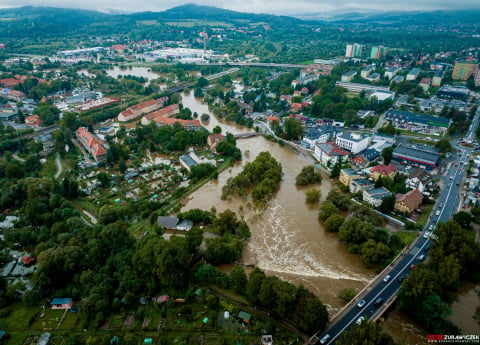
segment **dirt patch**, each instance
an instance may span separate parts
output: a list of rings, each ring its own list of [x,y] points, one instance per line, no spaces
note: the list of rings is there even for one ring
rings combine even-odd
[[[143,322],[142,328],[147,328],[149,325],[151,321],[151,318],[145,318]]]
[[[132,326],[135,320],[135,316],[132,314],[128,315],[125,319],[123,324],[125,326],[123,327],[128,327]]]

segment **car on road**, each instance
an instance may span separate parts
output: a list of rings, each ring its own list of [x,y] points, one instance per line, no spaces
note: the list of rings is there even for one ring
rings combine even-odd
[[[400,282],[400,283],[404,280],[408,278],[408,275],[406,274],[404,274],[398,277],[398,282]]]
[[[374,306],[377,308],[381,306],[384,302],[383,298],[379,297],[374,301]]]
[[[359,325],[363,322],[364,319],[365,321],[365,316],[361,316],[356,320],[356,324]]]
[[[418,256],[418,260],[421,261],[423,261],[425,258],[425,254],[422,254]]]
[[[331,337],[328,333],[324,335],[320,340],[320,344],[326,344],[329,340]]]
[[[430,231],[432,231],[434,229],[434,225],[432,224],[431,224],[428,229]]]
[[[459,165],[458,161],[456,164],[455,162],[455,166],[458,167]]]
[[[385,282],[387,282],[391,279],[391,275],[387,275],[383,278],[383,282],[387,283]]]
[[[408,267],[411,269],[412,269],[416,266],[413,264],[412,264]]]
[[[426,231],[423,236],[423,238],[428,239],[430,236],[431,232],[427,231]]]
[[[362,300],[361,300],[357,303],[357,307],[359,308],[363,308],[365,306],[366,302],[363,298]]]
[[[440,210],[437,210],[435,214],[437,216],[439,216],[441,212]]]
[[[424,248],[425,251],[428,251],[430,248],[430,243],[427,243]]]
[[[448,183],[447,188],[450,188],[452,186],[449,184]]]

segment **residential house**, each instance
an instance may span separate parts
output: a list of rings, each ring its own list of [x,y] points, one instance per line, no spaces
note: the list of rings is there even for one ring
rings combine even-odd
[[[25,123],[28,127],[29,126],[36,128],[40,126],[42,122],[38,115],[34,114],[35,115],[27,116],[25,119]]]
[[[328,143],[319,143],[315,145],[314,157],[319,161],[322,166],[327,167],[332,167],[338,162],[343,162],[347,160],[349,153],[336,145],[335,143],[330,142]]]
[[[406,213],[410,213],[414,211],[422,203],[423,199],[423,195],[421,191],[416,189],[410,191],[405,194],[399,193],[396,195],[395,206],[395,210],[399,212]]]
[[[436,70],[436,71],[433,77],[432,82],[432,86],[436,87],[440,87],[442,82],[442,80],[444,76],[444,71],[442,70]]]
[[[241,321],[245,323],[249,323],[251,319],[251,314],[247,313],[243,311],[240,311],[238,315],[238,317]]]
[[[178,225],[179,220],[177,217],[165,216],[158,216],[157,221],[158,225],[162,228],[169,229],[176,229],[177,223]]]
[[[412,68],[408,73],[406,77],[407,82],[408,81],[412,81],[419,77],[420,71],[420,69],[418,68]]]
[[[273,344],[273,339],[272,335],[262,335],[261,338],[261,345],[273,345],[274,343]]]
[[[370,171],[374,180],[377,181],[381,175],[383,177],[388,177],[393,180],[395,176],[398,172],[398,170],[395,165],[391,164],[387,165],[383,164],[379,164],[371,168]]]
[[[145,114],[152,112],[161,108],[168,102],[168,97],[163,97],[161,98],[148,100],[144,102],[131,106],[119,113],[118,117],[118,121],[125,122],[139,117]]]
[[[356,179],[363,178],[353,169],[350,168],[340,169],[340,174],[339,179],[341,183],[348,187],[353,179]]]
[[[417,168],[409,174],[405,182],[407,188],[412,189],[417,189],[423,193],[428,189],[433,190],[437,188],[438,186],[432,179],[431,175],[421,168]]]
[[[361,70],[361,77],[365,79],[375,70],[375,66],[374,65],[370,65]]]
[[[69,309],[72,307],[73,303],[73,302],[72,298],[54,298],[51,302],[50,304],[52,309]]]
[[[220,141],[224,140],[224,138],[222,134],[220,133],[213,133],[215,134],[210,134],[207,138],[207,144],[208,144],[211,151],[215,153],[216,153],[216,147]]]
[[[348,150],[354,154],[361,152],[367,148],[370,142],[370,137],[363,134],[350,132],[345,133],[336,137],[336,144],[340,147],[344,149]]]
[[[101,161],[106,159],[107,152],[105,148],[101,144],[98,138],[97,138],[84,127],[79,127],[76,132],[77,139],[82,146],[93,156],[96,161]]]
[[[387,68],[384,74],[385,78],[388,78],[390,80],[399,72],[399,68],[397,67],[389,67],[391,68]]]
[[[374,73],[365,78],[367,80],[371,82],[378,82],[380,80],[381,76],[379,73]]]
[[[307,127],[302,140],[302,145],[308,149],[312,148],[318,143],[324,143],[333,141],[336,139],[337,135],[343,132],[341,128],[328,125],[319,127],[315,126],[316,127]]]
[[[20,262],[22,265],[27,266],[34,265],[36,262],[36,258],[34,257],[30,257],[29,255],[25,255],[21,257]]]
[[[353,179],[350,181],[349,188],[350,192],[353,194],[367,190],[375,189],[374,188],[374,184],[369,180],[365,178],[361,178],[357,179]]]
[[[362,195],[365,202],[376,208],[378,208],[382,203],[385,198],[392,196],[392,194],[389,190],[384,187],[379,187],[381,188],[376,188],[368,190],[364,190]]]

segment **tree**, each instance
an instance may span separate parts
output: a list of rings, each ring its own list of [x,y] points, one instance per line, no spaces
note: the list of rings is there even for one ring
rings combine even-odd
[[[471,226],[472,216],[470,213],[463,211],[461,211],[453,215],[453,219],[461,226],[465,229],[471,229]]]
[[[373,265],[381,262],[390,256],[391,251],[389,247],[383,243],[376,243],[374,239],[370,239],[361,245],[360,256],[362,260],[367,268]]]
[[[344,211],[348,210],[351,204],[350,197],[342,192],[339,189],[335,188],[330,190],[329,194],[327,196],[326,200],[331,202],[339,209],[343,211]]]
[[[375,229],[373,225],[369,222],[360,220],[356,218],[351,217],[345,221],[342,225],[339,230],[339,239],[349,244],[353,244],[360,245],[369,240],[373,238],[375,233]]]
[[[234,266],[232,270],[229,275],[229,280],[231,288],[237,293],[241,295],[244,295],[246,291],[247,281],[247,277],[243,269],[242,268],[238,266]]]
[[[320,172],[315,171],[314,167],[310,165],[311,166],[307,166],[303,167],[301,172],[297,175],[296,180],[296,185],[306,185],[310,184],[319,183],[322,181],[322,176]]]
[[[284,122],[284,128],[285,138],[288,140],[296,140],[300,138],[302,136],[303,132],[303,127],[301,123],[293,118],[287,118]]]
[[[106,188],[109,184],[110,180],[110,178],[108,174],[104,172],[101,172],[96,175],[97,180],[100,182],[102,188]]]
[[[330,176],[333,180],[333,178],[337,178],[340,176],[340,172],[342,167],[342,160],[340,157],[335,163],[332,169],[331,170]]]
[[[327,308],[325,306],[317,297],[311,297],[306,299],[305,303],[300,303],[295,311],[294,318],[300,329],[304,332],[308,334],[312,334],[320,329],[323,330],[328,322],[329,321]]]
[[[317,203],[320,199],[321,195],[321,191],[318,189],[314,189],[316,188],[309,190],[306,193],[306,202],[311,203]]]
[[[339,292],[338,297],[347,303],[351,301],[356,295],[357,293],[353,288],[347,287],[345,288],[344,288]]]
[[[396,134],[396,130],[394,126],[390,124],[387,124],[389,125],[379,128],[378,131],[380,133],[390,135],[394,135]]]
[[[325,221],[332,215],[334,214],[338,214],[339,210],[338,209],[332,202],[327,200],[321,204],[319,212],[319,219]]]
[[[341,227],[345,220],[345,218],[341,215],[337,213],[333,213],[335,214],[330,215],[325,222],[325,229],[330,232],[338,232],[340,227]]]
[[[379,211],[385,213],[389,213],[393,211],[395,206],[395,196],[391,195],[387,197],[386,197],[383,199],[381,204],[379,207]]]
[[[449,140],[447,139],[442,139],[436,142],[435,146],[437,148],[443,153],[451,152],[452,150],[452,146]]]
[[[221,127],[217,125],[217,126],[214,127],[212,131],[212,133],[217,134],[221,133],[222,130]]]
[[[255,268],[250,272],[248,282],[246,288],[246,295],[248,300],[251,304],[256,305],[261,301],[259,295],[260,291],[263,281],[266,277],[265,273],[258,269],[259,268]]]
[[[338,345],[395,345],[393,338],[389,335],[383,332],[381,325],[377,323],[364,320],[360,325],[356,325],[351,329],[347,331],[342,332],[335,343]]]
[[[387,147],[382,150],[381,154],[384,161],[385,166],[386,165],[390,164],[391,160],[392,160],[394,148],[390,146],[391,147]]]

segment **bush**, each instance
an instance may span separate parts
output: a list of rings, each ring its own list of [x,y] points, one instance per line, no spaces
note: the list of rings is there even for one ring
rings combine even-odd
[[[318,189],[311,189],[313,190],[308,190],[306,193],[306,201],[309,203],[315,203],[319,201],[321,196],[321,191]]]
[[[344,288],[339,292],[338,297],[347,303],[351,301],[356,295],[357,294],[355,290],[353,288],[347,287],[345,288]]]

